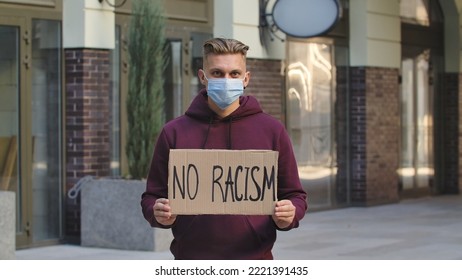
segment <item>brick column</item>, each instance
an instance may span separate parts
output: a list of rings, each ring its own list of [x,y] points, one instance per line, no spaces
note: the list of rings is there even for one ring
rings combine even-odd
[[[435,149],[434,153],[435,157],[435,179],[437,179],[435,186],[437,193],[450,194],[458,193],[459,189],[458,185],[459,179],[459,165],[460,157],[459,153],[460,149],[459,130],[460,123],[459,116],[460,105],[459,104],[459,73],[444,73],[441,77],[441,81],[443,85],[443,90],[437,92],[435,99],[434,133]]]
[[[399,129],[400,125],[399,108],[399,98],[398,69],[371,67],[352,67],[351,72],[351,94],[350,109],[351,125],[350,129],[351,143],[351,199],[353,205],[371,205],[395,202],[399,200],[398,184],[399,180],[397,172],[399,164]]]
[[[455,109],[447,116],[456,120],[451,128],[453,131],[453,136],[449,139],[447,144],[451,145],[452,149],[450,155],[458,154],[457,159],[451,157],[451,164],[453,172],[452,171],[451,176],[455,180],[445,185],[444,193],[457,194],[462,193],[462,187],[459,182],[462,182],[462,161],[462,148],[459,146],[462,142],[462,137],[461,133],[462,129],[462,73],[457,73],[453,74],[447,74],[446,84],[448,88],[449,100],[447,103],[451,103],[453,106],[449,107]],[[455,104],[457,104],[457,108],[453,108]],[[457,123],[457,126],[454,124]]]
[[[283,122],[285,121],[284,111],[282,109],[285,103],[284,82],[284,77],[281,73],[282,65],[280,60],[247,59],[247,70],[251,72],[251,79],[249,85],[246,90],[246,94],[255,96],[259,101],[264,111]]]
[[[98,177],[108,176],[110,172],[110,146],[109,142],[110,124],[109,95],[110,91],[109,68],[110,50],[82,49],[66,49],[65,54],[66,96],[66,191],[73,187],[78,180],[87,175]],[[67,198],[66,203],[65,233],[70,242],[80,242],[80,200]]]
[[[349,66],[336,66],[336,94],[334,111],[335,109],[335,141],[337,149],[336,150],[337,167],[336,180],[335,203],[338,205],[346,205],[349,200],[349,184],[348,180],[350,179],[349,172],[350,168],[349,157],[348,153],[349,149],[348,119],[349,117],[348,113],[349,103]]]

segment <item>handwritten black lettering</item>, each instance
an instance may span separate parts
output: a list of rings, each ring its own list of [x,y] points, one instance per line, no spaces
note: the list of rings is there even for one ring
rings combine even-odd
[[[248,182],[250,167],[245,167],[246,172],[245,181],[245,196],[244,200],[247,201],[249,200],[248,195]]]
[[[260,200],[261,196],[261,189],[258,183],[258,182],[255,177],[256,177],[255,172],[257,172],[261,169],[257,166],[255,166],[251,168],[251,177],[255,187],[256,193],[257,191],[257,196],[254,198],[252,198],[252,196],[249,197],[251,201],[256,201]]]
[[[218,202],[265,201],[265,196],[272,196],[273,201],[277,201],[277,194],[276,187],[277,183],[275,166],[244,166],[240,165],[234,166],[228,166],[212,165],[211,192],[211,202]],[[201,173],[193,163],[188,165],[178,166],[173,166],[173,199],[177,198],[194,200],[200,197],[200,193],[201,181],[199,177]]]
[[[231,193],[231,198],[233,202],[235,201],[234,196],[233,187],[235,184],[233,180],[232,171],[231,165],[228,169],[228,174],[227,179],[225,183],[226,187],[226,189],[223,202],[227,202],[227,199],[228,193]]]
[[[178,177],[177,166],[174,166],[173,169],[173,197],[175,200],[176,196],[176,186],[178,186],[178,189],[180,193],[181,198],[185,198],[184,180],[185,176],[185,172],[184,165],[182,171],[183,171],[182,178],[182,183],[180,183],[180,179]]]
[[[224,202],[225,198],[224,192],[222,186],[219,181],[221,178],[223,174],[223,169],[221,166],[215,165],[214,164],[213,169],[212,192],[212,202],[216,201],[215,200],[214,193],[215,195],[215,185],[218,185],[221,191],[221,192],[223,200]],[[220,172],[218,177],[214,176],[216,175],[215,171],[217,170]]]
[[[276,196],[275,177],[275,169],[273,165],[271,169],[271,174],[268,176],[267,168],[266,167],[264,168],[263,183],[261,199],[263,201],[264,199],[265,189],[272,190],[272,200],[275,201],[276,201]]]
[[[199,188],[199,176],[198,171],[196,166],[192,164],[188,164],[187,172],[184,165],[181,167],[182,171],[182,178],[181,183],[178,175],[177,166],[173,166],[173,198],[176,199],[176,190],[178,190],[182,199],[185,199],[186,191],[187,190],[188,197],[192,200],[196,198]],[[191,176],[195,176],[196,181],[195,186],[195,190],[194,195],[191,195]],[[193,171],[193,174],[190,172]]]
[[[237,183],[239,180],[239,172],[240,174],[243,170],[243,167],[240,165],[236,167],[235,178],[234,183],[235,181],[235,197],[236,201],[242,201],[243,197],[243,194],[238,195],[238,191],[239,185],[238,187]]]
[[[198,171],[195,165],[191,164],[189,164],[187,174],[187,183],[188,195],[191,200],[193,200],[196,198],[199,188],[199,178]],[[194,169],[194,173],[196,180],[195,188],[195,192],[193,196],[191,196],[190,187],[190,176],[191,172],[190,171],[192,167]]]

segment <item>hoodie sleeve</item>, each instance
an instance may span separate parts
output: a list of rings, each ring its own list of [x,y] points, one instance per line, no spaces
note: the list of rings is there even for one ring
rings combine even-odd
[[[145,192],[141,195],[141,206],[144,217],[150,224],[152,227],[169,228],[172,226],[165,226],[157,222],[154,216],[153,206],[158,198],[168,198],[168,165],[170,148],[166,136],[165,130],[162,131],[158,138],[154,151],[147,179],[146,188]]]
[[[299,177],[298,168],[290,139],[285,129],[282,129],[278,143],[279,156],[278,161],[278,200],[282,200],[287,199],[291,201],[296,208],[295,216],[292,224],[285,228],[279,230],[289,230],[298,227],[300,221],[304,216],[307,209],[307,203],[306,201],[307,195],[302,186]]]

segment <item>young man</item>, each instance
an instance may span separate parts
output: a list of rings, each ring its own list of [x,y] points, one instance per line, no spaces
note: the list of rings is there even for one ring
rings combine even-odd
[[[207,87],[199,92],[184,115],[166,124],[158,138],[147,180],[147,186],[141,200],[142,210],[145,218],[154,227],[171,228],[174,238],[169,248],[176,259],[273,259],[272,248],[276,238],[276,230],[289,230],[298,226],[299,222],[304,216],[307,208],[306,195],[301,186],[290,140],[283,125],[277,120],[263,112],[257,100],[251,96],[243,96],[244,88],[249,84],[250,74],[246,69],[246,55],[249,47],[234,39],[215,38],[205,42],[203,46],[203,68],[197,73],[201,83]],[[279,152],[278,165],[278,198],[273,215],[172,215],[167,190],[169,149],[224,149],[245,150],[250,149],[273,150]]]

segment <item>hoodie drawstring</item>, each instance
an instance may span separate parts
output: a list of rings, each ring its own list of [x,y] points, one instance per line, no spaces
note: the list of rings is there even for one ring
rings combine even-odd
[[[227,149],[230,150],[232,149],[232,140],[231,142],[232,126],[233,118],[231,117],[228,122]],[[202,149],[205,149],[208,139],[211,127],[213,123],[213,118],[212,116],[209,120],[207,129],[204,141],[202,145]]]
[[[207,142],[211,126],[213,122],[213,117],[210,117],[207,130],[204,141],[202,147],[202,149],[205,149],[205,146]]]
[[[231,133],[232,129],[231,128],[233,119],[231,116],[229,119],[228,135],[228,141],[227,141],[228,150],[231,150],[232,148]]]

